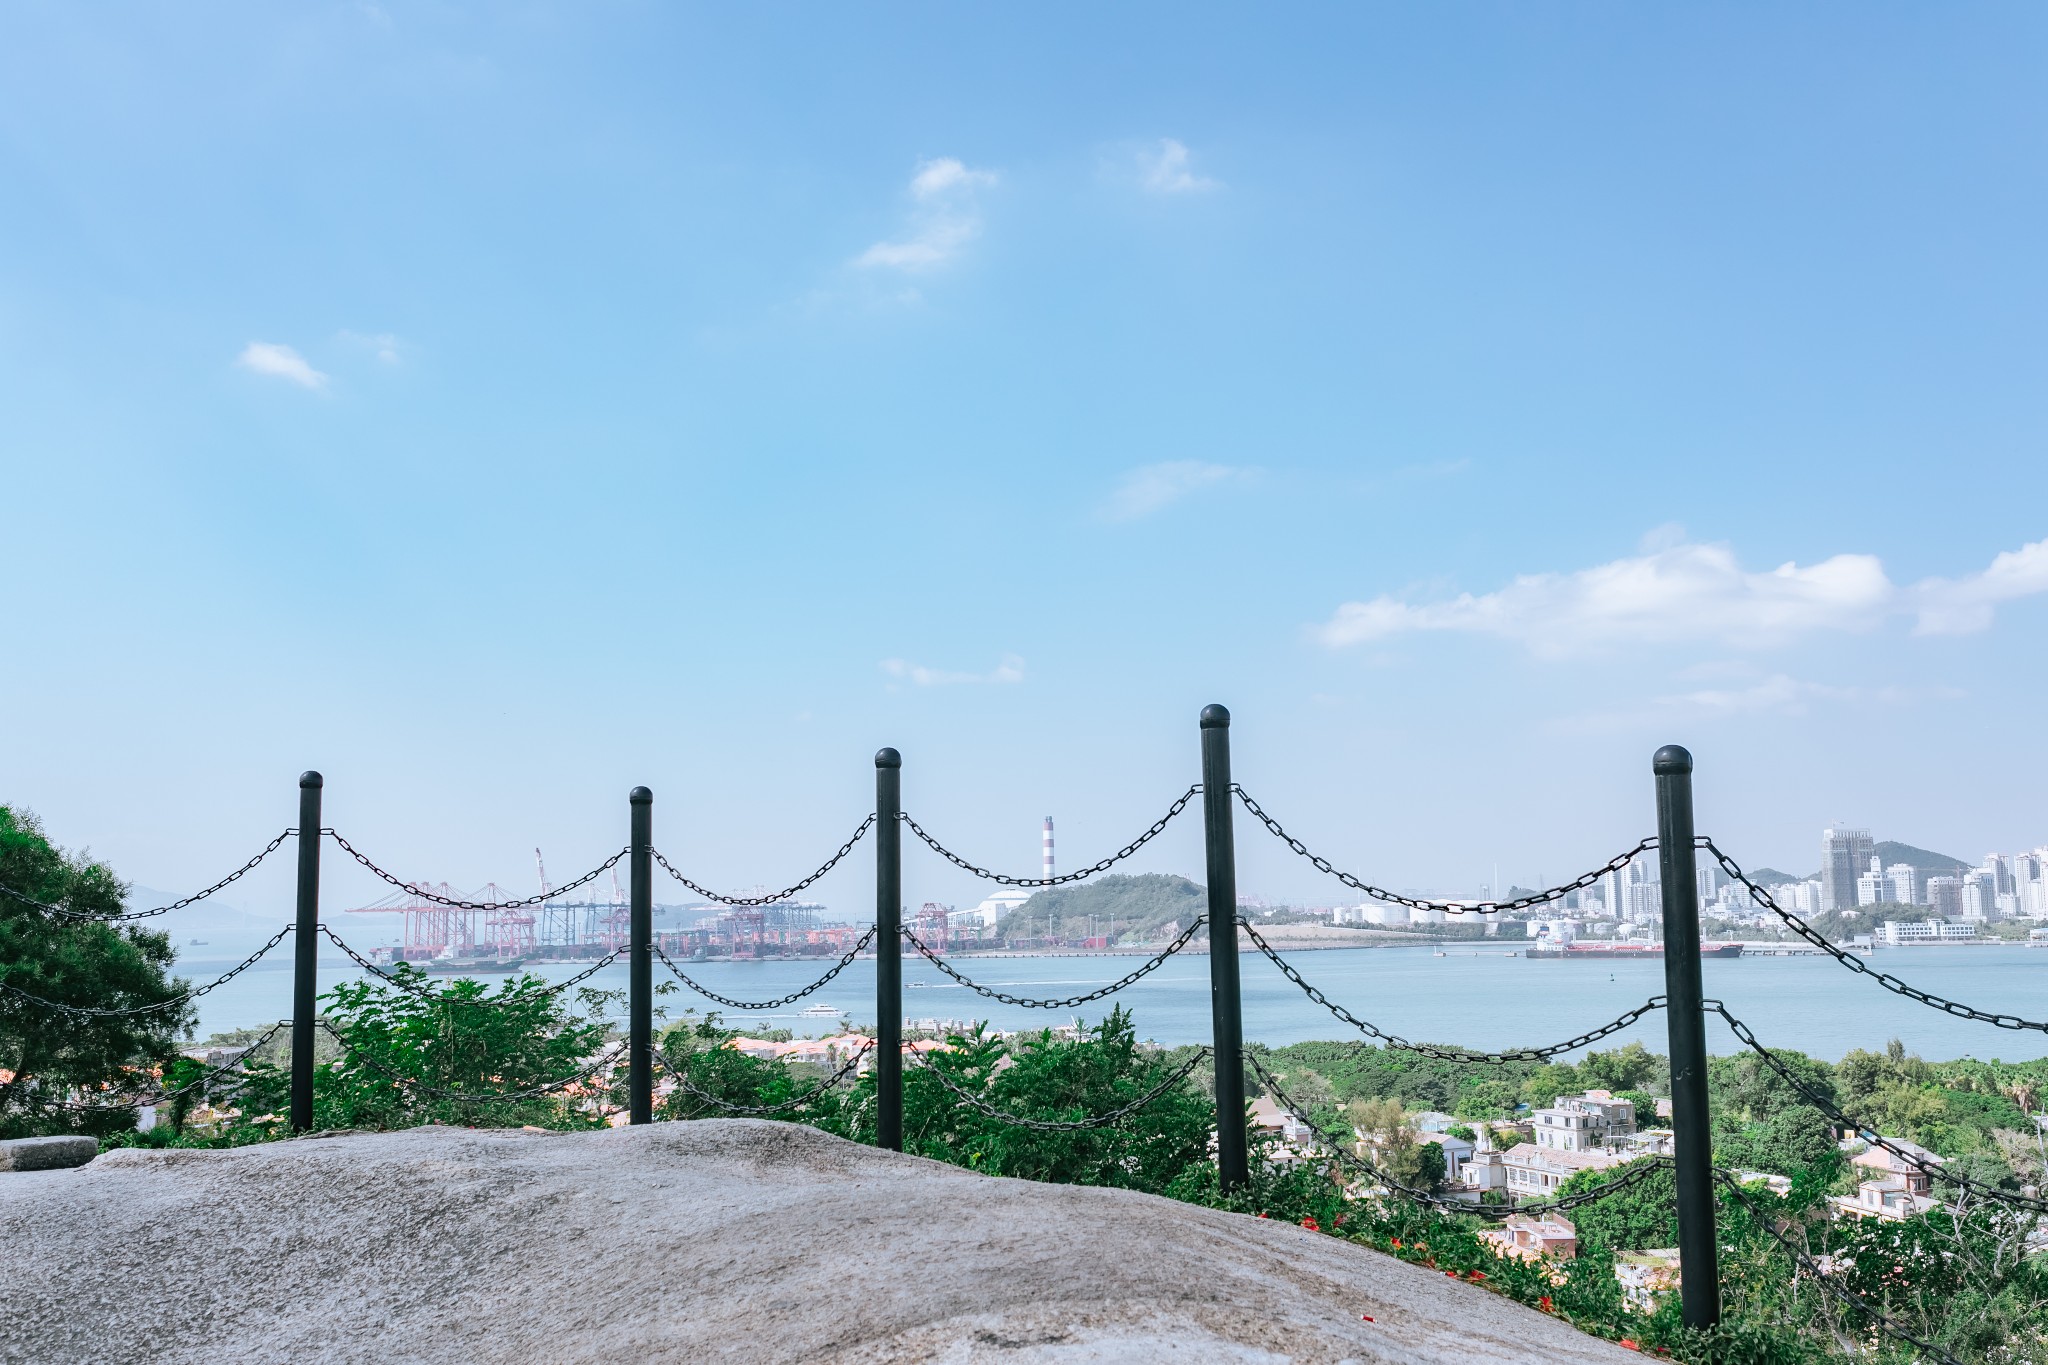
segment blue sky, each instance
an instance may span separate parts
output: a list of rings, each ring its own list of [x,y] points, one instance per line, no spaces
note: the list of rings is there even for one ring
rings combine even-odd
[[[293,818],[297,771],[326,771],[330,820],[410,876],[522,884],[536,842],[563,872],[622,843],[628,787],[656,788],[658,843],[714,884],[779,883],[823,855],[867,807],[875,747],[904,750],[906,804],[973,856],[1029,871],[1049,812],[1069,866],[1121,844],[1195,777],[1199,706],[1232,706],[1240,780],[1337,859],[1390,883],[1457,891],[1578,871],[1650,829],[1650,752],[1681,741],[1699,756],[1701,821],[1750,861],[1807,871],[1832,819],[1966,856],[2045,842],[2047,616],[2048,115],[2038,75],[2048,16],[2029,6],[1325,6],[1261,16],[1221,7],[384,6],[37,6],[0,16],[0,458],[9,573],[0,793],[154,887],[201,881]],[[1314,899],[1327,884],[1244,830],[1246,889]],[[913,858],[912,895],[972,901],[975,888]],[[1144,866],[1200,871],[1193,822]],[[863,872],[827,889],[859,907]]]

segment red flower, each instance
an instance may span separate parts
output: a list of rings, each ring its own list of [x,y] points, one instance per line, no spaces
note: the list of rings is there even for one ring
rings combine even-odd
[[[1469,1279],[1475,1283],[1482,1282],[1488,1278],[1484,1272],[1475,1269],[1469,1272]]]
[[[1640,1351],[1640,1346],[1633,1339],[1623,1338],[1618,1343],[1622,1348],[1633,1351]]]
[[[1443,1272],[1449,1277],[1455,1279],[1459,1278],[1458,1273],[1454,1270],[1447,1270]]]
[[[1402,1245],[1400,1238],[1393,1238],[1391,1244],[1394,1249],[1400,1249]]]
[[[1539,1306],[1542,1311],[1549,1312],[1553,1311],[1552,1299],[1548,1294],[1540,1297],[1539,1302]]]
[[[1303,1228],[1312,1231],[1321,1231],[1317,1220],[1311,1215],[1303,1218],[1300,1224]]]

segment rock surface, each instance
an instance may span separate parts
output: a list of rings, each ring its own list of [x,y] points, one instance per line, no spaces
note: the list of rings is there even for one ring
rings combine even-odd
[[[434,1128],[310,1139],[224,1151],[118,1150],[79,1170],[21,1174],[0,1182],[0,1300],[9,1307],[0,1360],[50,1364],[87,1360],[399,1362],[991,1362],[1049,1365],[1089,1362],[1610,1362],[1642,1359],[1484,1290],[1305,1229],[1129,1192],[1003,1180],[855,1145],[794,1125],[723,1119],[574,1134]]]
[[[98,1140],[85,1136],[46,1136],[0,1141],[0,1172],[45,1170],[78,1167],[92,1161],[98,1153]]]

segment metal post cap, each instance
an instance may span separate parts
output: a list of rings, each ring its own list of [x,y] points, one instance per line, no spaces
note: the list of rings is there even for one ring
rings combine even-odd
[[[1230,723],[1230,715],[1226,707],[1220,704],[1210,704],[1203,709],[1200,715],[1200,728],[1227,728]]]
[[[636,786],[629,795],[629,801],[633,804],[650,804],[654,798],[650,788],[643,786]]]
[[[1690,774],[1693,769],[1693,757],[1687,749],[1679,745],[1666,745],[1657,750],[1653,758],[1653,771],[1657,776]]]
[[[901,757],[896,749],[889,747],[884,747],[875,754],[875,766],[879,768],[901,768]]]
[[[301,774],[299,781],[300,788],[320,788],[324,785],[322,775],[317,771],[309,770]]]

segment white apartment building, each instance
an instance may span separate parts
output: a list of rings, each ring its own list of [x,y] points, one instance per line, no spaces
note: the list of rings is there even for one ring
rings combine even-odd
[[[1621,1163],[1624,1158],[1597,1151],[1579,1151],[1542,1147],[1526,1142],[1515,1145],[1502,1155],[1502,1164],[1506,1173],[1506,1187],[1511,1196],[1541,1198],[1554,1194],[1558,1186],[1582,1170],[1605,1170]]]
[[[1894,945],[1937,942],[1968,941],[1977,937],[1976,925],[1969,921],[1940,920],[1913,922],[1885,921],[1877,936],[1879,941]]]
[[[1536,1110],[1532,1116],[1533,1134],[1537,1147],[1573,1152],[1603,1151],[1616,1141],[1634,1135],[1636,1128],[1633,1102],[1615,1097],[1607,1090],[1590,1090],[1579,1096],[1560,1097],[1553,1107]]]
[[[1893,863],[1886,871],[1886,878],[1890,888],[1890,901],[1900,904],[1920,904],[1922,895],[1919,869],[1910,863]]]

